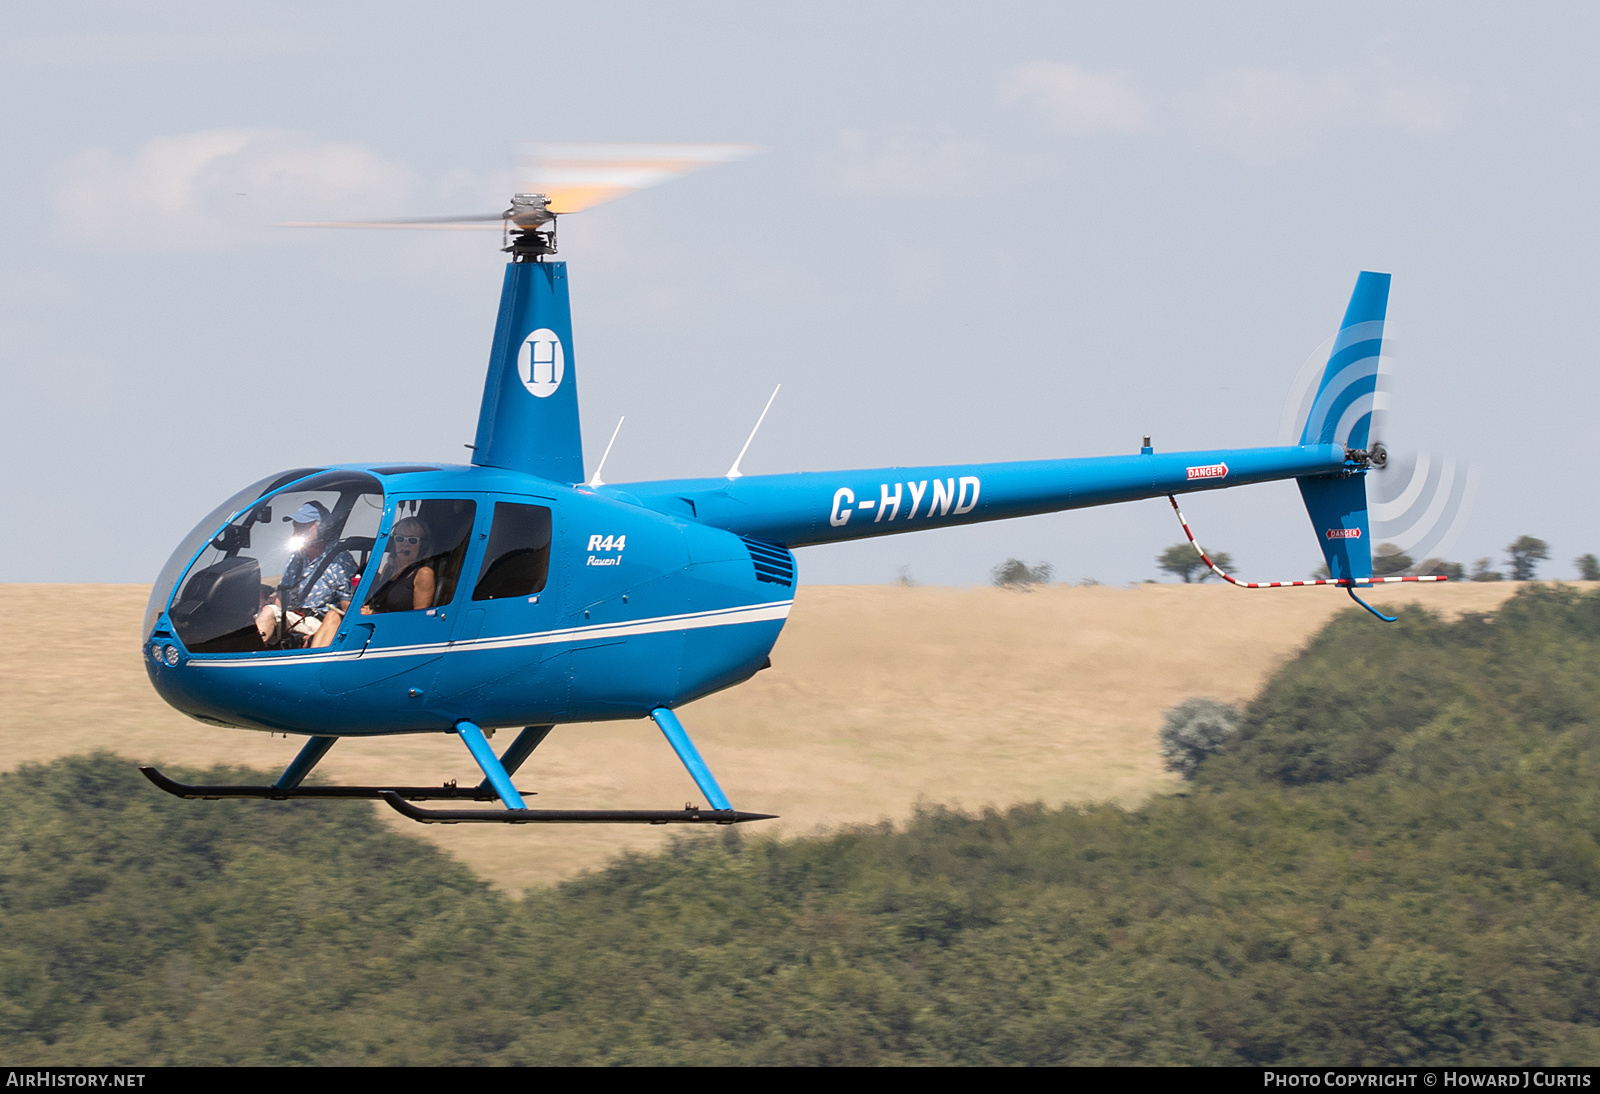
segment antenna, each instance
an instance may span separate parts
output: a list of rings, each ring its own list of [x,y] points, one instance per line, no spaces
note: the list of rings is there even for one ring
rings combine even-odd
[[[774,390],[745,443],[726,475],[728,479],[732,480],[743,476],[738,467],[766,416],[781,387],[780,383]]]
[[[587,485],[591,487],[597,487],[605,485],[601,477],[601,472],[623,423],[626,415],[621,416],[602,457]]]

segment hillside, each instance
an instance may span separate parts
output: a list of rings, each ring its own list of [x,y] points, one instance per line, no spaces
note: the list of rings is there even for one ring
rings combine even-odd
[[[927,805],[906,824],[859,827],[820,838],[773,840],[738,830],[689,834],[661,854],[625,857],[586,876],[512,900],[410,833],[398,834],[359,803],[191,803],[141,792],[130,762],[117,756],[74,757],[0,776],[0,1052],[20,1063],[1218,1064],[1595,1064],[1600,1044],[1600,594],[1531,586],[1496,613],[1447,621],[1418,609],[1381,629],[1353,611],[1332,621],[1251,700],[1240,735],[1183,790],[1132,809],[1027,807],[967,815]]]
[[[919,799],[964,806],[1106,801],[1132,806],[1175,784],[1160,765],[1155,736],[1162,711],[1192,695],[1244,700],[1348,600],[1331,590],[1242,591],[1218,586],[1148,585],[1130,589],[1052,587],[1025,594],[989,588],[803,587],[768,671],[737,688],[686,707],[682,717],[737,806],[783,815],[764,829],[798,835],[829,825],[905,818]],[[0,769],[106,748],[142,763],[199,767],[225,762],[281,771],[301,741],[205,726],[171,711],[149,689],[136,638],[147,590],[140,586],[0,585],[0,675],[7,692],[0,718]],[[653,725],[638,723],[562,727],[542,746],[519,783],[536,788],[543,807],[673,807],[698,793]],[[547,830],[414,826],[383,811],[386,823],[416,828],[507,891],[555,880],[601,864],[619,850],[660,848],[669,837],[659,829],[593,828]],[[419,783],[479,777],[459,742],[441,735],[338,744],[318,770],[330,781]],[[1389,604],[1419,599],[1447,613],[1493,608],[1516,588],[1503,583],[1378,591],[1373,600]]]

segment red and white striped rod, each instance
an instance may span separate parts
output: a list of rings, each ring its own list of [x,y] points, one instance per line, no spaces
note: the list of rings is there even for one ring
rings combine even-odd
[[[1365,579],[1317,579],[1264,582],[1241,582],[1216,566],[1196,539],[1174,496],[1168,494],[1168,499],[1177,515],[1189,541],[1210,570],[1224,580],[1240,588],[1254,589],[1328,585],[1347,588],[1389,583],[1412,582],[1447,581],[1447,576],[1440,575],[1372,577]]]

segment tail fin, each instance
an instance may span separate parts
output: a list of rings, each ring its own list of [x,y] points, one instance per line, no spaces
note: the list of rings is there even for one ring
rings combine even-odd
[[[1299,442],[1303,445],[1338,443],[1353,449],[1367,449],[1374,412],[1387,408],[1386,392],[1380,391],[1378,382],[1382,361],[1382,346],[1391,276],[1383,273],[1361,272],[1358,279]]]
[[[1386,407],[1386,394],[1379,387],[1390,275],[1361,271],[1301,436],[1301,445],[1339,444],[1356,451],[1368,449],[1374,414]],[[1362,581],[1373,576],[1365,474],[1349,472],[1328,476],[1303,477],[1297,480],[1332,578]]]
[[[512,261],[507,267],[474,448],[473,463],[529,473],[560,483],[582,482],[584,475],[578,401],[572,353],[571,321],[565,262]]]

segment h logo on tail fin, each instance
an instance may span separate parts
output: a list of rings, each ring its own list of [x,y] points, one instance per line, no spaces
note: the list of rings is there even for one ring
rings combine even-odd
[[[539,398],[547,398],[559,388],[565,372],[565,355],[559,336],[549,328],[540,328],[529,333],[521,345],[518,356],[518,372],[523,384],[530,393]]]

